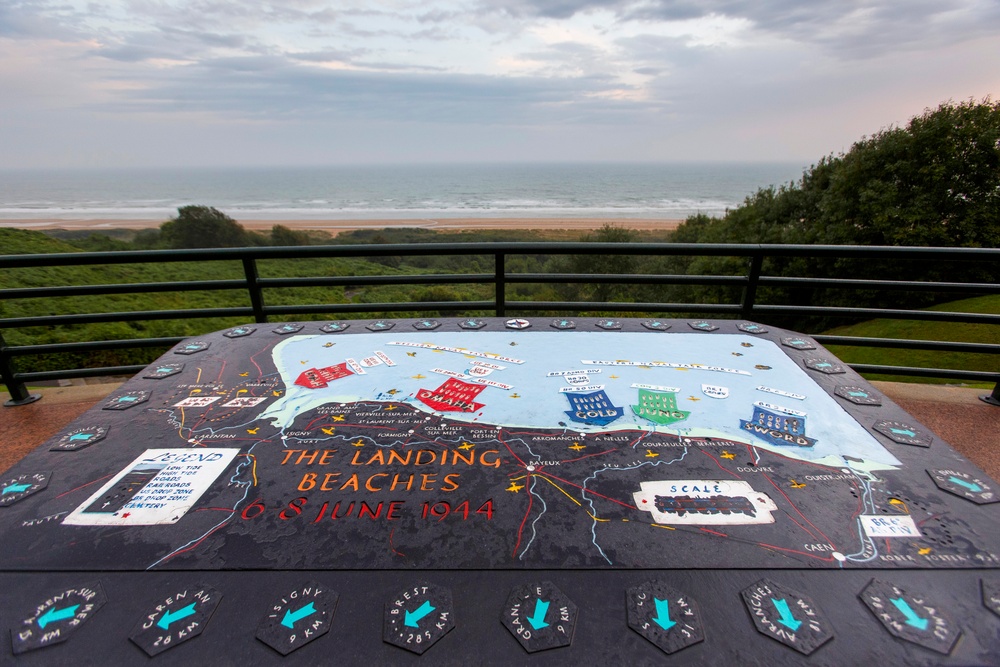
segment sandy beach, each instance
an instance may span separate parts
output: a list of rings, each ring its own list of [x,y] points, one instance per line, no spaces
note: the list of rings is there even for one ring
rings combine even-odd
[[[248,229],[258,231],[270,230],[273,225],[282,225],[292,229],[325,231],[335,235],[341,232],[366,229],[405,228],[416,228],[446,231],[485,229],[536,230],[596,230],[607,224],[640,231],[651,230],[667,231],[675,229],[683,220],[669,219],[613,218],[447,218],[429,219],[414,219],[292,220],[239,220],[240,225]],[[71,230],[145,229],[158,227],[163,221],[148,219],[53,219],[0,220],[0,227],[27,229],[40,231],[61,229]]]

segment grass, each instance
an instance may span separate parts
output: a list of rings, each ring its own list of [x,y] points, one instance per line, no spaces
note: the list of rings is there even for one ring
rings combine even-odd
[[[907,320],[876,319],[824,332],[831,335],[994,344],[1000,343],[1000,328],[995,325]],[[829,350],[848,363],[957,369],[1000,373],[1000,355],[994,354],[895,349],[853,346],[829,345]],[[1000,295],[992,295],[939,304],[926,310],[982,314],[1000,314]],[[945,384],[955,384],[953,380],[870,374],[865,374],[866,379]]]

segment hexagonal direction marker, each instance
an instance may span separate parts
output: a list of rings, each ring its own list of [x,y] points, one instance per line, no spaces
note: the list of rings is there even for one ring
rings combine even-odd
[[[755,335],[763,334],[768,332],[768,329],[759,324],[751,322],[742,322],[737,324],[737,329],[743,332]]]
[[[528,653],[569,646],[572,642],[578,611],[577,606],[550,581],[520,585],[512,589],[501,614],[501,622]]]
[[[719,329],[719,327],[707,321],[693,321],[688,323],[690,328],[699,331],[709,332],[714,331]]]
[[[378,320],[369,324],[365,328],[371,331],[375,332],[386,331],[390,330],[395,326],[395,322],[390,321],[386,320]]]
[[[797,337],[791,337],[787,338],[782,338],[781,341],[782,345],[795,349],[804,350],[815,350],[816,346],[808,339]]]
[[[658,320],[652,319],[654,320],[646,320],[641,323],[643,327],[649,330],[660,331],[665,331],[671,328],[671,325],[665,322]]]
[[[286,323],[272,330],[273,333],[280,335],[285,335],[297,333],[303,329],[305,325],[298,323]]]
[[[988,483],[970,473],[951,469],[928,469],[927,472],[939,488],[977,504],[988,504],[1000,502],[1000,498]]]
[[[238,326],[223,333],[223,336],[230,338],[236,338],[248,336],[252,334],[256,331],[256,327],[246,326]]]
[[[454,610],[451,592],[448,588],[422,582],[418,583],[400,592],[385,604],[383,624],[383,641],[420,655],[426,651],[455,627]]]
[[[3,478],[0,482],[0,507],[6,507],[13,504],[46,488],[52,473],[48,472],[35,472],[31,473],[23,473]]]
[[[842,374],[847,372],[843,365],[824,358],[806,358],[803,362],[806,367],[813,370],[826,374]]]
[[[550,326],[556,329],[562,330],[566,330],[575,329],[576,325],[575,321],[567,319],[556,319],[551,321]]]
[[[804,595],[765,578],[740,592],[745,605],[758,632],[767,636],[805,655],[809,655],[834,637],[831,625],[812,600]]]
[[[619,330],[623,328],[623,324],[620,320],[608,319],[602,319],[595,323],[596,327],[606,330]]]
[[[187,588],[170,591],[166,596],[161,598],[138,620],[129,636],[130,640],[138,646],[151,657],[201,635],[222,599],[222,594],[211,586],[195,585]]]
[[[982,600],[985,607],[998,616],[1000,616],[1000,580],[989,580],[981,579]]]
[[[428,331],[437,329],[441,326],[440,322],[430,319],[426,319],[424,320],[420,320],[416,322],[412,325],[414,329],[422,331]]]
[[[199,341],[183,342],[178,348],[174,350],[174,354],[191,355],[205,351],[211,346],[211,342]]]
[[[350,323],[344,322],[337,321],[333,322],[330,322],[320,327],[320,331],[324,333],[339,333],[346,330],[350,327]]]
[[[284,656],[319,638],[329,631],[339,598],[339,592],[315,581],[308,581],[273,601],[264,617],[259,623],[255,637]]]
[[[116,395],[107,401],[102,408],[104,410],[126,410],[139,404],[147,402],[151,396],[151,392],[143,390],[141,391],[131,391]]]
[[[86,447],[102,440],[106,437],[109,430],[109,425],[91,425],[74,429],[62,435],[50,449],[50,451],[75,451]]]
[[[894,442],[901,444],[924,447],[929,447],[934,439],[930,435],[906,423],[892,420],[882,420],[872,425],[874,430],[884,435]]]
[[[861,386],[842,385],[835,388],[834,393],[838,396],[847,400],[857,405],[878,406],[882,405],[880,397],[872,391]]]
[[[931,602],[924,594],[909,592],[888,582],[872,579],[859,596],[866,606],[887,631],[893,636],[919,645],[945,655],[950,653],[961,634],[960,629],[939,605]]]
[[[186,365],[182,363],[166,363],[164,364],[155,364],[146,370],[142,377],[148,379],[163,379],[181,373]]]
[[[20,618],[17,626],[11,629],[12,651],[16,655],[66,641],[108,601],[99,580],[69,587],[55,592],[31,607],[31,611]]]
[[[661,581],[650,581],[628,589],[626,593],[627,618],[629,627],[669,655],[704,640],[705,636],[698,606],[693,599]]]
[[[461,329],[470,330],[477,330],[485,327],[487,323],[483,320],[475,318],[469,318],[459,321],[458,325]]]

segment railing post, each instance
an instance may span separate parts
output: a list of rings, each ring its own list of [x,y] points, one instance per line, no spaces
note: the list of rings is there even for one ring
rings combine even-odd
[[[991,405],[1000,406],[1000,381],[994,387],[990,394],[979,395],[979,399]]]
[[[253,257],[243,257],[242,260],[250,299],[252,308],[254,314],[255,322],[260,323],[264,323],[268,321],[264,308],[264,302],[262,293],[259,283],[259,277],[255,260]]]
[[[41,394],[30,394],[22,381],[17,381],[6,343],[0,332],[0,378],[10,394],[11,398],[4,403],[4,407],[10,407],[28,404],[41,399]]]
[[[506,288],[505,275],[505,253],[495,253],[495,315],[498,317],[505,317],[505,292]]]
[[[750,256],[750,260],[747,277],[748,281],[743,293],[741,304],[741,317],[745,319],[752,319],[752,315],[755,303],[756,293],[762,266],[763,256],[762,251],[758,250]]]

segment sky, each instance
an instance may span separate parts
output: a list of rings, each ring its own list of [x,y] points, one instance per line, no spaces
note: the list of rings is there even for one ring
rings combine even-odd
[[[503,0],[124,0],[1,0],[0,5],[0,168],[191,166],[259,166],[449,162],[544,162],[799,161],[804,165],[848,150],[853,142],[945,102],[1000,96],[1000,3],[995,0]]]

